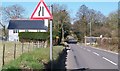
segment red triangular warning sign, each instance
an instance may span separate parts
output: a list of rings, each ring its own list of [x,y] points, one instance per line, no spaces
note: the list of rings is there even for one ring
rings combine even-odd
[[[31,19],[38,19],[36,20],[45,19],[53,19],[53,17],[48,8],[44,2],[45,1],[41,0],[38,4],[33,13],[31,17]]]

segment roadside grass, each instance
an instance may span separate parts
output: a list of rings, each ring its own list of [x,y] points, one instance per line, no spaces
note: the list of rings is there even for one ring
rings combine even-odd
[[[22,43],[19,42],[7,42],[6,40],[5,42],[0,42],[0,57],[2,57],[3,54],[3,44],[5,44],[5,64],[7,64],[9,61],[14,60],[14,47],[15,47],[15,43],[16,43],[16,58],[18,58],[22,54]],[[24,52],[27,52],[28,51],[28,43],[24,43],[24,48],[23,48]],[[33,49],[32,47],[29,47],[29,51],[30,51]],[[3,63],[0,61],[0,63]],[[2,59],[2,58],[1,59]]]
[[[46,64],[50,61],[49,58],[49,48],[36,48],[35,50],[27,53],[23,53],[21,56],[16,59],[9,62],[8,64],[4,65],[2,69],[4,69],[1,71],[10,71],[12,69],[45,69],[44,64]],[[63,46],[54,46],[53,49],[53,58],[55,61],[58,57],[60,52],[62,52],[63,48]]]
[[[2,54],[3,56],[2,51],[3,53],[2,49],[3,50],[2,46],[2,42],[0,42],[0,69],[1,71],[2,63]]]
[[[118,45],[117,44],[115,45],[108,44],[104,45],[89,45],[97,48],[99,48],[110,51],[118,53],[119,52],[118,49]]]

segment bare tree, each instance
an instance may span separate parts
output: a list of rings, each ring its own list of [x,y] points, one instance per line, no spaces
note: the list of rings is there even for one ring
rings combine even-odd
[[[67,12],[67,7],[65,5],[53,4],[53,19],[54,17],[53,22],[54,28],[53,26],[54,31],[60,32],[59,33],[59,38],[61,42],[61,39],[64,40],[64,35],[65,37],[69,34],[70,26],[70,16],[68,10]]]
[[[2,27],[1,36],[2,34],[2,41],[3,39],[4,38],[6,37],[5,25],[4,25],[1,23],[2,19],[2,7],[0,5],[0,27]]]
[[[9,21],[11,19],[17,19],[25,17],[24,16],[25,9],[21,6],[16,4],[17,5],[7,6],[9,7],[5,7],[2,9],[3,15],[4,13],[3,17],[5,21]]]
[[[24,17],[24,14],[25,10],[22,6],[15,4],[17,5],[14,5],[6,7],[1,7],[0,11],[1,9],[0,13],[1,11],[2,13],[1,12],[2,16],[1,20],[5,22],[7,22],[12,19],[19,19]],[[0,22],[0,24],[2,27],[2,33],[4,34],[2,34],[5,39],[7,38],[7,34],[6,25]]]
[[[111,32],[111,36],[114,37],[118,37],[118,11],[114,11],[116,12],[111,12],[108,17],[106,23],[108,24],[104,25],[109,28]]]
[[[1,25],[3,29],[2,30],[2,39],[6,40],[7,39],[7,35],[6,31],[7,33],[5,25],[3,25],[0,21],[0,25]]]
[[[56,29],[60,28],[62,24],[60,23],[63,22],[61,23],[66,22],[70,22],[70,17],[68,12],[65,6],[66,5],[53,4],[53,12],[54,20],[53,18],[54,29]]]
[[[97,34],[93,31],[96,31],[96,29],[98,29],[103,26],[101,25],[104,24],[106,20],[106,17],[99,11],[93,10],[95,9],[90,9],[85,5],[81,5],[77,13],[76,12],[76,16],[78,20],[75,21],[73,26],[74,28],[74,32],[78,35],[79,34],[81,35],[79,35],[81,39],[82,38],[85,36],[87,36],[91,35],[91,33],[90,35],[91,31],[93,32],[92,35],[96,36],[100,35],[98,34]],[[90,27],[91,25],[92,27],[93,28]],[[92,24],[89,24],[90,23]]]
[[[86,5],[82,5],[82,7],[81,5],[77,13],[76,12],[76,16],[79,20],[78,19],[79,23],[78,21],[79,25],[81,25],[81,32],[84,32],[84,36],[87,36],[87,32],[88,34],[87,29],[88,29],[87,26],[88,21],[89,11],[88,7]]]

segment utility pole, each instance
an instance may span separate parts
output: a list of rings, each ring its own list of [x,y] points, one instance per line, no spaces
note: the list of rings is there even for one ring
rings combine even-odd
[[[92,24],[94,20],[92,15],[92,18],[90,22],[90,38],[92,35]]]
[[[90,24],[90,38],[92,35],[92,24],[94,24],[94,17],[93,19],[94,15],[92,13],[92,18],[89,24]]]

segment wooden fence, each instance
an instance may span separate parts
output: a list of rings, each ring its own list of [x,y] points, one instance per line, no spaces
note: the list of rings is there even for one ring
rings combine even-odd
[[[12,60],[16,59],[18,57],[22,54],[26,52],[29,52],[35,49],[36,48],[45,47],[45,42],[34,43],[32,42],[27,43],[15,42],[0,42],[3,44],[0,44],[0,55],[1,59],[0,62],[1,66],[5,65],[7,63]]]

